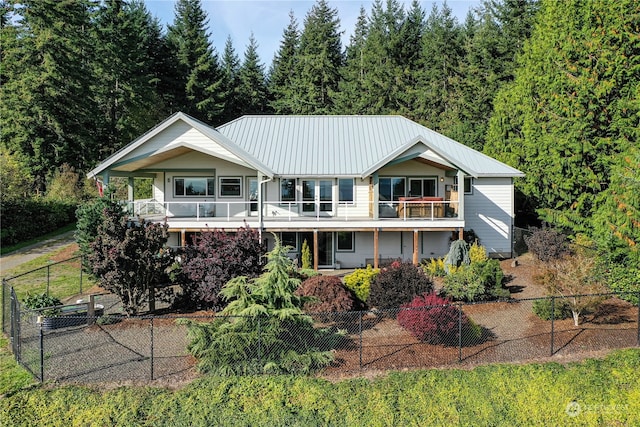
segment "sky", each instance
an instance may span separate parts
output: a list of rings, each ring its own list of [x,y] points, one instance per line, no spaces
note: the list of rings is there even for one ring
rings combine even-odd
[[[307,0],[202,0],[202,6],[209,19],[209,31],[212,43],[219,55],[223,53],[227,37],[230,36],[236,53],[242,62],[252,32],[258,44],[258,52],[261,62],[268,68],[281,42],[283,33],[290,21],[289,12],[293,11],[299,30],[303,30],[304,18],[315,2]],[[347,45],[362,5],[369,15],[373,1],[367,0],[328,0],[329,6],[338,10],[342,34],[343,48]],[[161,21],[166,31],[166,25],[173,23],[175,0],[145,0],[146,8]],[[463,23],[469,9],[480,6],[480,0],[447,0],[447,4],[459,21]],[[443,0],[419,1],[427,16],[435,3],[440,7]],[[412,0],[398,0],[403,4],[405,11],[409,9]]]

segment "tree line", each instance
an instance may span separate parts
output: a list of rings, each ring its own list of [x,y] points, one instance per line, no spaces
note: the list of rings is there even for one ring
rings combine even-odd
[[[2,87],[0,107],[3,151],[19,161],[32,176],[37,190],[45,191],[52,172],[64,164],[84,172],[169,115],[180,110],[215,127],[245,114],[401,114],[481,150],[494,93],[504,82],[512,80],[514,59],[530,31],[537,7],[535,0],[486,0],[478,10],[470,11],[464,23],[459,23],[445,3],[426,12],[417,0],[407,10],[396,0],[375,0],[369,12],[362,8],[348,46],[342,46],[339,13],[324,0],[318,0],[307,13],[301,26],[291,11],[289,24],[282,32],[281,44],[267,70],[257,52],[258,41],[252,36],[241,60],[229,37],[221,50],[210,39],[209,20],[199,0],[180,0],[176,3],[173,22],[165,29],[140,0],[34,0],[18,1],[6,0],[2,8]]]
[[[426,11],[417,0],[406,8],[397,0],[375,0],[369,11],[362,8],[347,45],[342,46],[339,13],[325,0],[317,0],[301,22],[291,13],[279,47],[268,69],[257,54],[258,41],[252,36],[241,59],[229,38],[219,52],[209,36],[209,20],[199,0],[177,0],[173,22],[165,29],[140,0],[3,0],[2,4],[0,116],[3,199],[9,194],[48,193],[63,164],[81,174],[172,113],[180,110],[215,127],[244,114],[400,114],[522,170],[527,176],[516,181],[519,215],[559,226],[572,235],[585,234],[606,247],[617,264],[640,266],[639,134],[640,130],[640,4],[633,0],[484,0],[460,23],[445,2]]]

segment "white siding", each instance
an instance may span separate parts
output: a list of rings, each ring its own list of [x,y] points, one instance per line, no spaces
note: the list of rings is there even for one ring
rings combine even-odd
[[[205,135],[182,121],[178,121],[124,157],[121,161],[124,161],[154,152],[158,150],[175,146],[179,146],[186,143],[193,147],[200,148],[220,157],[239,162],[244,163],[241,159]]]
[[[478,236],[482,244],[487,250],[490,256],[510,256],[511,250],[511,236],[514,213],[514,190],[511,178],[480,178],[473,180],[473,194],[465,194],[465,229],[473,229]]]

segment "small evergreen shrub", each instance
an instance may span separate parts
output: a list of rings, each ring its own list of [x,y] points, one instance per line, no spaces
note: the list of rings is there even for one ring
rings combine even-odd
[[[450,301],[440,297],[434,293],[426,294],[416,296],[410,303],[402,305],[401,310],[398,314],[397,319],[399,324],[419,340],[432,344],[458,345],[460,326],[462,329],[463,342],[474,343],[481,337],[481,328],[471,321],[464,312],[460,313],[458,307],[451,305]]]
[[[470,263],[474,263],[483,262],[488,260],[487,252],[485,247],[479,244],[477,240],[469,247],[469,253]]]
[[[551,320],[552,306],[552,302],[551,298],[544,298],[546,299],[537,300],[533,303],[532,312],[542,320]],[[570,307],[566,300],[562,298],[555,298],[553,305],[554,320],[560,320],[570,318],[572,314]]]
[[[469,255],[469,247],[467,243],[463,240],[455,240],[451,245],[448,253],[444,261],[445,266],[445,270],[450,273],[452,267],[456,270],[460,267],[464,265],[469,265],[471,262]]]
[[[358,300],[363,303],[367,301],[370,291],[371,283],[379,273],[381,269],[374,269],[370,264],[364,269],[356,269],[354,272],[344,276],[343,281],[345,287],[353,292]]]
[[[302,246],[301,255],[301,268],[304,270],[312,269],[312,259],[310,249],[306,239],[303,242]]]
[[[458,301],[466,301],[470,302],[503,298],[508,298],[510,294],[508,290],[503,287],[504,274],[497,260],[485,260],[487,261],[474,263],[464,268],[455,271],[445,277],[441,294],[451,299]]]
[[[568,240],[566,236],[557,230],[550,228],[538,228],[534,227],[530,229],[532,234],[524,237],[526,245],[531,253],[539,260],[545,262],[561,258],[566,255],[570,254],[570,249]]]
[[[406,263],[395,262],[388,268],[383,268],[373,281],[367,302],[370,307],[375,307],[379,309],[395,309],[408,302],[417,295],[425,293],[429,293],[433,291],[433,283],[425,274],[420,267],[416,266],[411,263]]]
[[[298,296],[311,297],[311,300],[305,303],[303,307],[306,312],[313,313],[340,312],[351,311],[354,307],[354,296],[343,285],[339,277],[333,276],[317,276],[306,279],[295,292]]]
[[[637,306],[640,293],[640,268],[636,268],[632,266],[618,265],[611,266],[605,273],[604,276],[608,288],[613,292],[620,292],[619,298],[627,301]]]

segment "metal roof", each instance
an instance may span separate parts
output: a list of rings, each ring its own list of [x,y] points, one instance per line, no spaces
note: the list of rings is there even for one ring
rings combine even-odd
[[[505,176],[525,176],[522,172],[417,123],[400,116],[285,116],[265,115],[261,116],[244,116],[221,126],[216,129],[250,155],[265,165],[278,176],[367,176],[413,147],[420,143],[444,159],[445,164],[451,164],[474,177]]]

